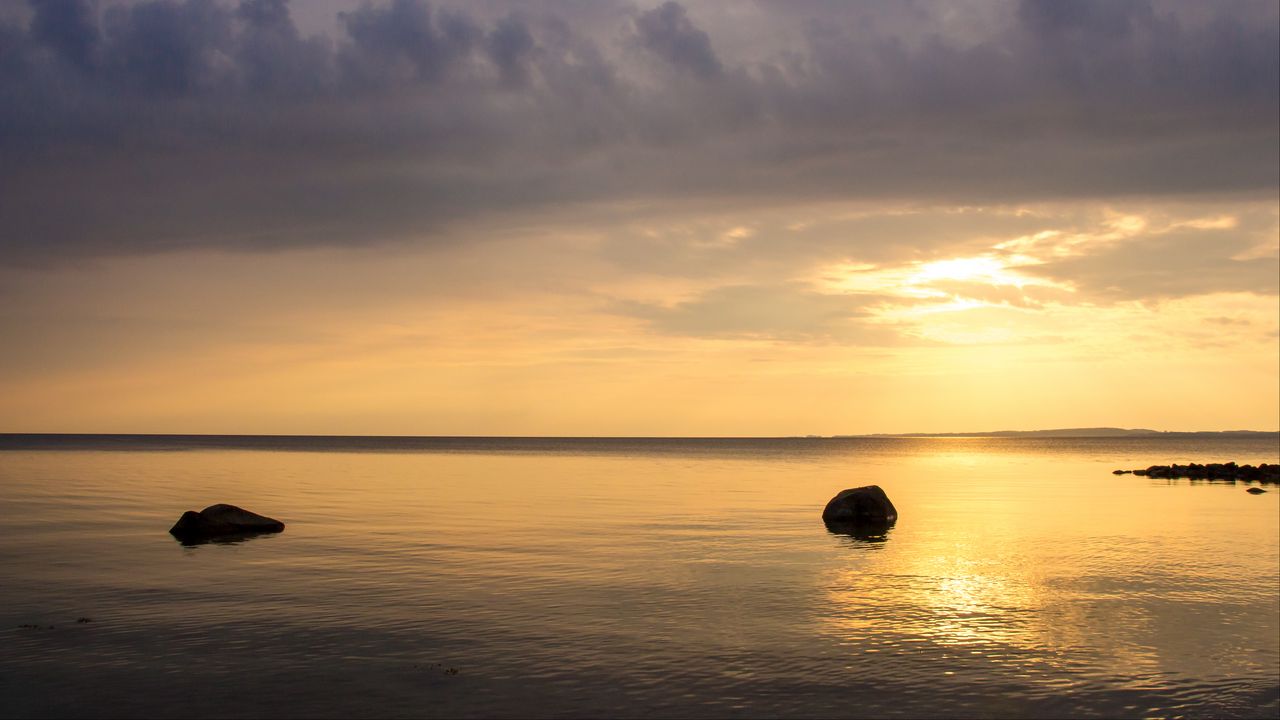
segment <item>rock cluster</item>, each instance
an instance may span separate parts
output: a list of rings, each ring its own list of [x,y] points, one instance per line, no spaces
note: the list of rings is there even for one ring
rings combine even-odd
[[[1144,469],[1137,469],[1130,471],[1116,470],[1115,475],[1131,472],[1135,475],[1170,479],[1179,478],[1266,483],[1280,483],[1280,464],[1238,465],[1234,462],[1202,464],[1194,463],[1186,465],[1154,465]]]

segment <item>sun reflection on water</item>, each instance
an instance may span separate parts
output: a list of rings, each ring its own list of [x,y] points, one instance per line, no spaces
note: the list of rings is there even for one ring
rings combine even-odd
[[[1043,642],[1026,618],[1037,610],[1038,601],[1029,582],[986,571],[977,559],[945,556],[924,557],[893,574],[882,574],[865,567],[846,568],[838,572],[827,585],[832,614],[826,618],[830,631],[854,641],[868,632],[882,632],[888,626],[895,634],[917,638],[938,645],[977,650],[989,645],[1037,647]]]

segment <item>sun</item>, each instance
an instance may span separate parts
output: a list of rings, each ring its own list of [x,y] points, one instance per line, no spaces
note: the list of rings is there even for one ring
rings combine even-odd
[[[1027,306],[1026,293],[1033,289],[1062,293],[1073,292],[1071,286],[1021,272],[1025,268],[1039,263],[1036,259],[1028,256],[986,253],[928,261],[918,261],[885,267],[862,263],[846,263],[826,268],[814,284],[830,292],[861,293],[878,296],[881,300],[874,313],[884,320],[918,319],[1004,305]]]
[[[990,285],[1011,285],[1019,287],[1025,284],[1026,279],[1011,271],[1007,267],[1000,259],[990,256],[976,256],[978,257],[956,258],[919,264],[907,279],[910,285],[926,285],[942,281],[949,281],[973,283],[984,283]]]

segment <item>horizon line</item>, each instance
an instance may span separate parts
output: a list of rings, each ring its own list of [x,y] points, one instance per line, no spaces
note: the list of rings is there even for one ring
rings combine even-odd
[[[766,439],[815,439],[965,437],[984,437],[996,435],[1073,432],[1084,433],[1089,431],[1130,433],[1134,436],[1152,435],[1233,434],[1280,434],[1280,429],[1265,430],[1247,429],[1213,430],[1156,430],[1145,428],[1100,427],[950,432],[893,432],[771,435],[531,435],[509,434],[359,434],[333,433],[256,433],[200,432],[92,432],[0,431],[0,437],[32,436],[55,437],[204,437],[251,438],[364,438],[407,439],[680,439],[696,440]],[[1124,437],[1104,434],[1095,436],[1077,435],[1073,437]]]

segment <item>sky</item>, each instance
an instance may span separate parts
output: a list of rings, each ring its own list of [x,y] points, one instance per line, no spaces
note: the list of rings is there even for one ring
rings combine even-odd
[[[1280,429],[1280,6],[1273,1],[702,2],[331,0],[0,0],[0,432],[118,432],[445,435],[776,435],[970,431],[1105,426],[1183,430]]]

